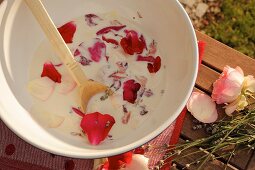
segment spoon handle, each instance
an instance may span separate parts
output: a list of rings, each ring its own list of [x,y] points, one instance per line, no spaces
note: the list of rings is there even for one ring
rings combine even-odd
[[[72,54],[62,37],[58,31],[58,30],[54,24],[44,6],[41,1],[42,0],[24,0],[37,20],[47,37],[58,56],[67,68],[74,79],[78,85],[80,85],[86,81],[88,80],[79,65],[74,59]]]

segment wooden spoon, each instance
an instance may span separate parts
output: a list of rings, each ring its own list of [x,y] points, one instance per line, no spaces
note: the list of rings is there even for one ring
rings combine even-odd
[[[86,76],[82,70],[79,65],[74,59],[72,54],[53,22],[50,17],[42,3],[41,0],[24,0],[41,26],[52,46],[55,50],[58,56],[62,61],[76,82],[79,88],[80,105],[83,112],[85,112],[89,101],[91,97],[98,93],[106,91],[109,95],[110,94],[112,93],[110,89],[106,86],[98,82],[92,81],[93,80],[88,80]]]

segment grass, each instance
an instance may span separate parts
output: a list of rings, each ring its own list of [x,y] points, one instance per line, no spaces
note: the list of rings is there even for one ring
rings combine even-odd
[[[205,32],[212,37],[245,54],[254,58],[255,58],[255,0],[223,0],[221,8],[223,18],[222,16],[219,20],[215,20],[205,28]]]

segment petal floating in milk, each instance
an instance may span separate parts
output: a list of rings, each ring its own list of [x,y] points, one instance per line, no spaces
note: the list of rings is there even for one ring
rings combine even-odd
[[[88,48],[88,50],[90,54],[91,59],[96,62],[99,62],[103,56],[104,58],[106,54],[106,46],[100,39],[96,39],[96,41],[93,46]]]
[[[33,80],[28,83],[28,90],[30,93],[32,95],[38,99],[42,100],[43,101],[47,100],[50,97],[54,90],[55,84],[52,80],[47,77],[44,77],[40,78]]]
[[[76,31],[76,24],[72,21],[70,22],[69,22],[58,28],[58,30],[62,37],[66,43],[72,43],[73,41],[73,37]]]
[[[100,30],[96,33],[98,35],[105,34],[113,30],[114,31],[118,31],[126,27],[126,25],[121,25],[123,26],[112,26],[106,27]]]
[[[97,145],[104,140],[107,136],[112,127],[115,123],[115,122],[114,118],[110,115],[108,114],[104,114],[104,115],[98,112],[94,112],[94,113],[85,114],[80,124],[81,127],[87,135],[88,137],[89,142],[93,145]]]
[[[43,66],[43,70],[41,74],[41,77],[47,77],[51,79],[53,81],[57,83],[61,83],[61,79],[62,77],[61,75],[55,67],[52,62],[48,61],[46,61]]]
[[[60,94],[67,94],[71,92],[76,86],[77,85],[73,78],[68,74],[66,74],[62,76],[62,81],[59,85],[58,83],[56,88],[57,90]]]
[[[64,122],[65,118],[65,117],[54,113],[48,112],[42,109],[33,107],[31,111],[31,112],[33,116],[38,122],[41,125],[48,128],[56,128],[58,127]]]

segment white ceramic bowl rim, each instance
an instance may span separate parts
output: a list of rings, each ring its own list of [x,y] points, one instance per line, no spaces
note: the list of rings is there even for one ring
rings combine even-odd
[[[172,123],[178,116],[184,107],[193,89],[195,83],[197,70],[198,70],[198,57],[197,57],[195,62],[194,69],[194,73],[192,79],[191,85],[188,90],[188,92],[186,96],[181,103],[179,107],[174,114],[159,127],[152,132],[147,136],[129,145],[124,146],[120,148],[106,150],[101,152],[93,153],[84,153],[84,155],[81,155],[74,152],[73,153],[69,152],[65,152],[64,150],[57,150],[53,148],[49,148],[48,146],[41,143],[39,144],[30,136],[28,136],[19,129],[12,124],[12,120],[7,115],[8,111],[5,108],[6,105],[4,104],[3,97],[1,97],[0,102],[0,117],[7,126],[16,134],[27,142],[43,150],[59,155],[78,158],[91,158],[106,157],[112,155],[120,154],[133,149],[140,146],[156,137]],[[8,84],[4,72],[0,71],[0,80],[1,88],[6,89],[1,95],[7,100],[11,100],[13,105],[18,105],[18,103]],[[195,49],[193,54],[190,55],[194,56],[198,56],[198,51],[196,35],[191,22],[189,18],[181,4],[177,0],[175,1],[183,13],[183,17],[189,25],[189,31],[192,37],[194,44],[191,44],[192,48]],[[3,33],[3,26],[5,23],[6,17],[12,5],[5,0],[0,7],[0,18],[1,34]],[[0,42],[0,51],[3,51],[3,42]],[[1,40],[3,39],[3,35],[0,34]],[[1,63],[0,68],[2,71],[2,65]]]

